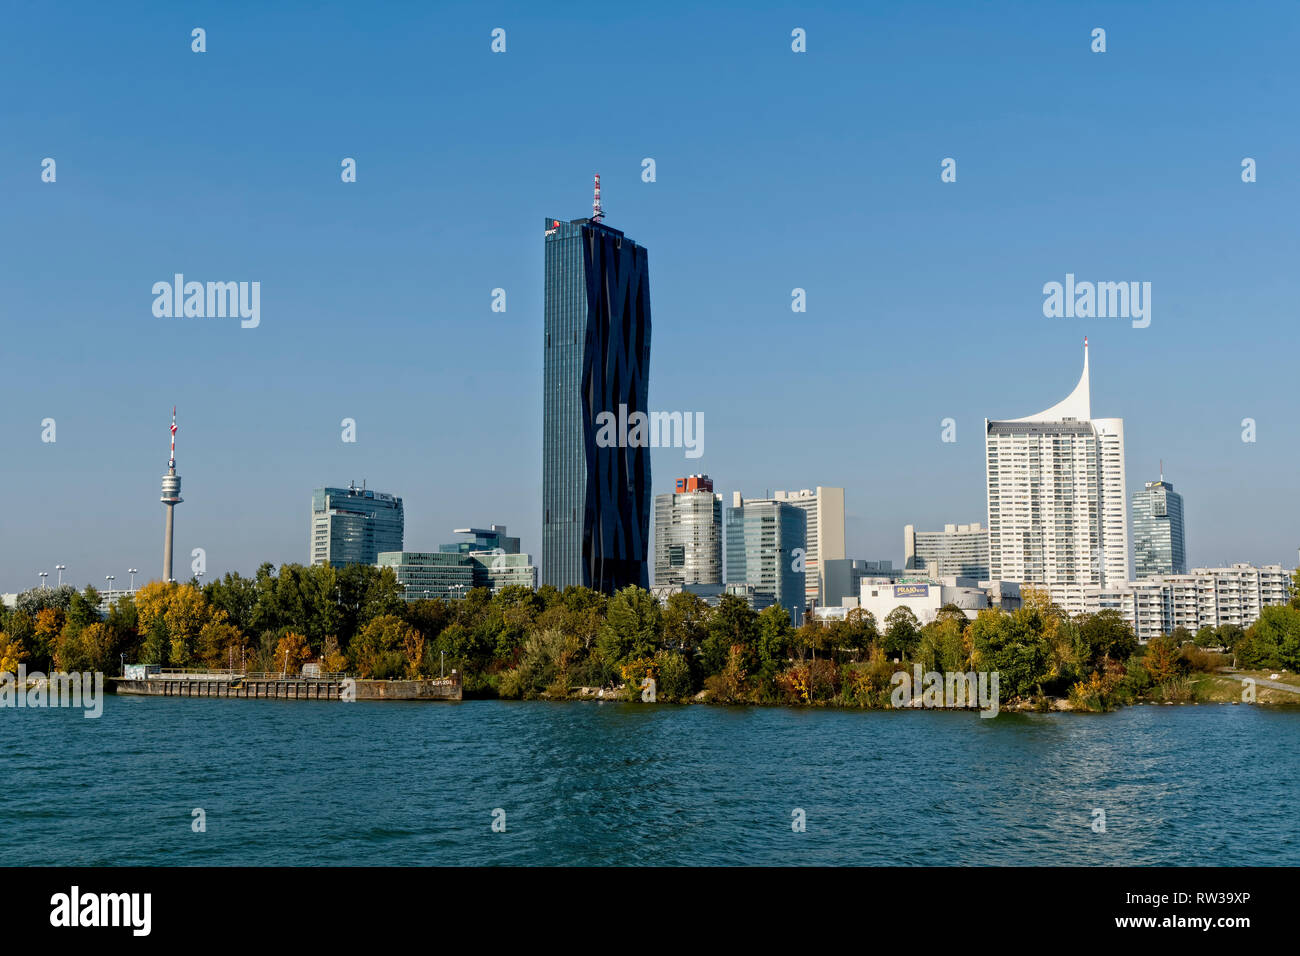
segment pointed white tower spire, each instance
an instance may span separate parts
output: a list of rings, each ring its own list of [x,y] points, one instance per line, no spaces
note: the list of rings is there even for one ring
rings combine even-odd
[[[1087,421],[1091,419],[1090,406],[1090,387],[1087,337],[1084,337],[1084,355],[1082,375],[1074,390],[1062,401],[1038,414],[1009,421],[1020,422],[1059,421],[1069,418],[1080,421]]]

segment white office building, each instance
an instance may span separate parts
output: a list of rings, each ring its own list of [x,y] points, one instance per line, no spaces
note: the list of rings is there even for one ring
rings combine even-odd
[[[922,570],[933,576],[956,576],[989,579],[989,532],[977,522],[968,524],[946,524],[943,531],[931,532],[917,532],[914,525],[906,525],[904,529],[904,569],[909,570]]]
[[[1088,352],[1085,339],[1083,374],[1068,398],[1036,415],[1010,420],[986,420],[986,460],[990,577],[1046,588],[1054,602],[1073,614],[1084,610],[1088,590],[1114,588],[1129,581],[1123,421],[1117,418],[1093,419],[1091,415]]]
[[[863,580],[860,597],[853,605],[870,612],[882,631],[889,615],[900,607],[908,607],[921,625],[933,622],[944,605],[953,605],[960,609],[968,619],[974,619],[979,611],[995,607],[1012,612],[1022,606],[1019,586],[1016,582],[986,581],[954,576],[900,581],[886,579]],[[847,610],[828,609],[828,613],[817,616],[830,619],[846,614]]]

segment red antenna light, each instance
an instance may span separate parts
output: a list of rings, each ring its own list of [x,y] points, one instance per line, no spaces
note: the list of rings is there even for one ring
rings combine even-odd
[[[595,173],[594,180],[594,188],[593,211],[592,220],[600,223],[603,219],[603,211],[601,206],[600,187],[600,175]]]

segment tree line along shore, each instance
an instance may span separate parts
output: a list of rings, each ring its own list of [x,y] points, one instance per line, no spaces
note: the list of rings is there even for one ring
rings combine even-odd
[[[1184,703],[1240,698],[1240,679],[1223,671],[1300,670],[1300,596],[1288,606],[1266,608],[1252,626],[1181,630],[1140,645],[1123,617],[1112,609],[1070,618],[1038,591],[1026,588],[1023,607],[1015,611],[983,610],[972,620],[950,605],[924,626],[904,607],[880,621],[857,608],[841,621],[809,621],[795,628],[786,609],[775,605],[756,612],[741,598],[728,595],[715,607],[688,593],[673,594],[663,605],[647,591],[631,586],[609,597],[585,588],[521,587],[470,590],[462,599],[406,602],[392,569],[263,564],[252,578],[230,572],[218,581],[147,584],[101,611],[96,589],[34,588],[19,595],[14,607],[0,609],[0,673],[27,670],[120,672],[120,662],[299,674],[304,663],[320,663],[322,671],[379,680],[429,677],[458,670],[466,697],[569,699],[592,694],[640,700],[647,678],[654,681],[656,701],[889,708],[895,672],[997,672],[1000,704],[1007,708],[1101,711],[1142,701]]]

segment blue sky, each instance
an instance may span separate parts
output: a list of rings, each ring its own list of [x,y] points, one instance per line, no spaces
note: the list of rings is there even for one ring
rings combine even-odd
[[[844,485],[852,556],[902,559],[901,527],[985,520],[982,419],[1025,416],[1059,401],[1078,379],[1083,335],[1092,343],[1093,415],[1125,418],[1129,491],[1164,471],[1185,498],[1190,562],[1296,562],[1300,432],[1295,411],[1297,9],[1293,4],[1025,4],[719,5],[521,4],[223,4],[9,5],[3,14],[0,128],[0,443],[9,487],[0,517],[0,591],[21,590],[59,562],[78,585],[135,567],[159,576],[169,413],[180,406],[177,554],[205,548],[209,575],[306,558],[311,488],[355,480],[405,497],[408,549],[435,549],[456,526],[503,523],[539,552],[543,218],[589,215],[591,174],[601,172],[607,221],[649,248],[653,318],[651,407],[705,413],[704,458],[661,448],[652,461],[657,492],[679,475],[706,470],[722,492]],[[154,318],[151,285],[179,271],[191,279],[260,281],[261,326],[242,330],[237,320]],[[1042,286],[1070,272],[1084,280],[1152,282],[1152,322],[1044,318]],[[357,159],[358,182],[340,183],[341,158]],[[958,160],[957,183],[940,183],[942,158]],[[1242,157],[1258,161],[1258,183],[1241,183]],[[790,312],[792,288],[807,289],[807,313]],[[190,52],[194,26],[207,29],[207,53]],[[492,28],[507,30],[507,53],[490,52]],[[42,158],[57,160],[57,183],[40,182]],[[1091,53],[1090,32],[1107,29],[1107,53]],[[793,28],[807,30],[808,53],[790,51]],[[357,420],[357,443],[340,441],[342,418]],[[957,442],[940,442],[942,418],[957,420]],[[641,182],[642,158],[656,159],[657,182]],[[56,419],[57,442],[41,442],[42,419]],[[507,289],[507,312],[490,311],[495,287]],[[1240,440],[1245,417],[1257,420],[1257,442]]]

